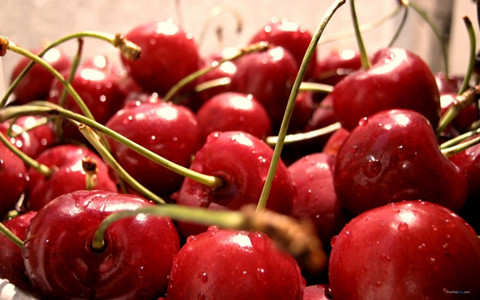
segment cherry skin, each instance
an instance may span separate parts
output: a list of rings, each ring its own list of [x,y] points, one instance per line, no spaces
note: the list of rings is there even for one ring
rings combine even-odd
[[[377,51],[372,58],[372,67],[366,70],[362,69],[355,72],[346,77],[337,84],[332,92],[327,97],[332,97],[335,113],[342,126],[351,131],[363,117],[367,117],[377,112],[388,109],[401,108],[414,110],[424,115],[430,122],[432,127],[436,129],[440,116],[440,96],[434,76],[428,66],[421,58],[410,51],[398,48],[388,48]]]
[[[176,83],[199,68],[200,64],[200,57],[197,44],[189,33],[186,32],[171,20],[157,22],[148,22],[142,23],[131,29],[125,36],[129,40],[138,45],[142,50],[140,58],[133,61],[127,59],[121,54],[121,60],[128,74],[137,81],[140,86],[145,90],[151,92],[156,92],[162,96],[166,94]]]
[[[271,134],[271,121],[264,107],[252,95],[233,92],[225,92],[214,96],[202,105],[196,113],[196,117],[201,131],[202,140],[205,140],[208,135],[215,131],[228,131],[237,130],[246,132],[252,134],[260,139],[264,139]]]
[[[440,94],[449,93],[454,93],[456,94],[460,89],[462,85],[464,77],[456,75],[449,75],[448,79],[444,72],[440,72],[435,74],[435,78],[439,89]]]
[[[464,205],[467,194],[467,182],[465,177],[458,168],[440,152],[434,131],[426,118],[415,111],[403,109],[382,111],[362,120],[357,127],[353,129],[343,143],[337,155],[334,170],[334,183],[339,201],[353,214],[358,214],[369,209],[389,203],[406,199],[420,199],[437,203],[445,206],[456,212]]]
[[[195,236],[191,236],[175,257],[172,269],[170,273],[166,299],[245,299],[246,295],[250,299],[302,299],[305,281],[295,260],[289,254],[278,248],[274,242],[263,233],[228,230],[212,226],[205,232]]]
[[[229,131],[225,132],[214,132],[209,135],[206,142],[196,154],[189,169],[209,175],[216,176],[224,180],[224,185],[218,188],[212,188],[188,178],[185,179],[178,193],[174,195],[174,199],[178,204],[183,205],[221,210],[229,209],[236,210],[247,204],[254,204],[258,202],[264,185],[274,150],[261,140],[247,133],[239,131]],[[268,199],[267,208],[283,214],[290,214],[295,193],[293,183],[287,168],[284,163],[280,160]],[[187,236],[205,231],[206,227],[186,222],[179,222],[180,232]]]
[[[47,100],[49,93],[54,77],[49,71],[39,64],[35,64],[20,82],[13,92],[15,104],[21,105],[36,100]],[[52,48],[45,53],[43,59],[59,72],[67,71],[71,66],[71,61],[67,54],[62,50],[58,48]],[[17,63],[12,71],[10,81],[13,82],[31,61],[26,57],[22,57]],[[40,47],[32,50],[33,54],[37,54],[43,50]]]
[[[403,299],[458,299],[460,293],[462,299],[477,299],[480,295],[480,242],[474,230],[459,216],[442,206],[428,202],[414,200],[393,203],[364,212],[347,224],[339,235],[332,240],[332,249],[329,262],[329,284],[333,299]]]
[[[8,281],[24,291],[32,292],[32,288],[28,278],[25,273],[25,268],[21,248],[16,245],[5,236],[0,233],[0,278],[7,279]],[[27,229],[30,223],[30,221],[37,213],[33,211],[29,211],[24,214],[19,215],[5,222],[4,225],[11,231],[22,241],[25,239]]]
[[[134,101],[128,103],[124,108],[120,110],[107,122],[106,126],[113,130],[161,156],[175,163],[188,167],[192,156],[199,147],[200,139],[198,123],[193,112],[185,106],[165,102],[152,98],[146,102]],[[175,173],[135,152],[121,143],[109,139],[112,153],[129,174],[153,192],[162,196],[166,196],[178,190],[183,180],[182,176]]]
[[[339,233],[348,220],[348,214],[337,199],[333,182],[332,168],[335,158],[324,153],[313,153],[302,158],[296,161],[288,167],[290,173],[296,190],[296,196],[293,205],[292,212],[292,216],[301,219],[308,219],[312,221],[319,237],[325,247],[328,247],[332,237]]]
[[[232,91],[251,94],[265,107],[270,116],[274,130],[280,126],[289,96],[291,88],[295,80],[298,70],[298,66],[293,57],[285,48],[277,46],[263,52],[250,53],[238,59],[236,64],[238,68],[231,78],[230,86]]]
[[[49,147],[53,146],[56,141],[56,139],[51,122],[44,123],[41,125],[37,125],[37,123],[42,121],[40,117],[36,116],[21,116],[12,121],[7,121],[0,124],[0,130],[5,136],[9,136],[10,142],[27,155],[34,158]]]
[[[22,160],[17,155],[12,152],[2,143],[0,143],[0,189],[2,193],[0,204],[0,220],[11,210],[14,209],[21,196],[26,190],[28,181],[27,168]]]
[[[340,128],[334,132],[329,138],[325,144],[322,150],[322,152],[332,156],[336,156],[341,147],[341,146],[350,133],[349,131],[344,128]]]
[[[340,50],[331,50],[327,55],[320,58],[317,63],[314,77],[311,79],[316,82],[335,86],[340,80],[361,68],[361,61],[360,54],[354,50],[346,49]]]
[[[311,32],[305,27],[297,23],[284,18],[280,18],[274,17],[250,38],[249,43],[252,44],[264,41],[274,45],[283,47],[292,54],[298,66],[300,66],[311,41],[313,37]],[[315,49],[306,71],[304,79],[307,80],[313,76],[317,61],[317,50]]]
[[[35,289],[45,299],[154,299],[164,293],[173,258],[180,248],[178,234],[171,220],[162,217],[143,215],[121,219],[107,228],[104,249],[94,250],[91,245],[93,236],[101,221],[112,213],[154,205],[141,197],[98,190],[92,191],[83,190],[61,195],[42,208],[32,220],[26,236],[23,252],[26,271]]]
[[[316,284],[312,285],[307,285],[304,290],[303,300],[327,300],[332,299],[330,294],[329,291],[328,285],[324,284]]]
[[[110,175],[108,166],[96,153],[85,147],[74,145],[65,144],[53,147],[46,150],[39,155],[36,160],[54,170],[53,174],[48,178],[38,172],[34,168],[28,171],[29,180],[27,190],[27,205],[28,209],[36,211],[58,196],[68,192],[86,189],[86,172],[82,166],[82,161],[86,159],[95,162],[97,169],[94,188],[110,191],[117,191],[117,187],[115,182]]]

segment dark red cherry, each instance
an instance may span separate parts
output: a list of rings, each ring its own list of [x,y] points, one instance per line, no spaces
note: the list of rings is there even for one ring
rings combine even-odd
[[[134,78],[143,89],[150,92],[156,92],[163,96],[179,81],[199,68],[200,64],[200,57],[197,45],[191,34],[186,32],[170,19],[166,21],[159,21],[145,22],[138,25],[131,29],[125,36],[129,40],[138,45],[142,50],[140,58],[134,61],[126,59],[122,54],[121,60],[129,75]]]
[[[220,229],[216,227],[210,227],[209,230],[196,236],[191,236],[175,257],[169,279],[166,299],[259,299],[298,300],[302,299],[305,281],[295,260],[289,254],[278,248],[272,240],[262,233]]]
[[[13,93],[15,104],[24,104],[36,100],[47,100],[51,86],[55,76],[42,66],[38,64],[35,64],[17,86]],[[52,48],[46,52],[42,58],[55,69],[60,72],[69,70],[71,65],[71,61],[67,54],[60,48]],[[10,82],[13,82],[31,61],[31,60],[26,57],[22,57],[17,63],[12,71]],[[42,51],[42,48],[37,48],[32,50],[35,55]]]
[[[332,93],[327,96],[333,98],[333,106],[338,119],[347,130],[352,130],[363,117],[367,117],[377,112],[388,109],[400,108],[413,110],[422,114],[429,120],[431,127],[436,128],[440,117],[440,96],[434,75],[426,63],[417,55],[407,50],[398,48],[388,48],[377,51],[372,58],[372,66],[368,69],[361,69],[347,76],[336,85]]]
[[[465,177],[457,167],[443,155],[439,148],[435,134],[429,122],[423,115],[411,110],[398,109],[382,111],[362,120],[357,127],[353,129],[343,143],[337,155],[334,171],[334,183],[339,201],[352,213],[358,214],[369,209],[389,203],[409,199],[418,199],[434,202],[445,206],[456,212],[464,205],[467,194],[467,182]]]
[[[179,251],[179,237],[171,219],[143,214],[118,220],[107,228],[105,234],[105,247],[99,250],[92,248],[92,239],[100,223],[108,216],[116,212],[135,209],[153,205],[145,199],[131,195],[97,190],[95,191],[78,191],[61,195],[42,208],[32,220],[26,236],[23,252],[26,272],[33,286],[43,299],[154,299],[163,295],[167,285],[167,280],[172,264],[173,257]]]
[[[330,85],[336,85],[340,80],[361,68],[361,61],[360,54],[356,51],[349,49],[343,49],[341,50],[332,50],[327,54],[323,56],[318,60],[316,65],[315,74],[312,79],[313,81]]]
[[[440,94],[447,93],[458,93],[462,85],[464,80],[463,76],[453,75],[449,74],[448,79],[444,72],[440,72],[435,74],[435,78],[439,89]]]
[[[35,160],[49,167],[53,170],[52,176],[46,177],[32,168],[28,171],[29,180],[27,190],[27,207],[31,210],[38,210],[53,199],[68,192],[79,190],[87,189],[86,176],[86,172],[81,164],[85,160],[95,163],[97,169],[94,188],[109,191],[117,191],[117,187],[115,182],[110,175],[108,166],[96,153],[85,147],[74,145],[65,144],[50,148],[41,153]]]
[[[433,203],[414,200],[399,202],[382,206],[365,212],[353,219],[332,242],[332,249],[329,262],[329,286],[331,290],[332,299],[390,299],[394,300],[425,299],[478,299],[480,295],[480,241],[474,230],[461,217],[444,207]]]
[[[344,141],[346,139],[350,132],[344,128],[340,128],[334,132],[329,138],[325,144],[322,150],[322,152],[327,153],[325,154],[336,156]]]
[[[312,33],[304,26],[285,18],[280,18],[274,17],[250,38],[249,43],[252,44],[264,41],[274,45],[283,47],[292,54],[298,66],[300,66],[311,41],[313,37]],[[304,78],[307,80],[311,78],[314,74],[317,61],[317,50],[315,49],[306,71]]]

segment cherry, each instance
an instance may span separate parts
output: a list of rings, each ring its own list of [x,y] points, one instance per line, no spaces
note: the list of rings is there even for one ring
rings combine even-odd
[[[311,285],[307,285],[304,290],[303,300],[327,300],[332,299],[330,294],[329,293],[329,289],[327,284],[315,284]]]
[[[0,123],[0,130],[5,136],[10,137],[10,142],[27,155],[31,157],[35,157],[48,148],[52,146],[56,142],[52,124],[48,121],[37,116],[21,116],[13,120]]]
[[[106,245],[101,249],[92,248],[92,238],[101,221],[113,213],[153,205],[141,197],[99,190],[91,191],[82,190],[61,195],[42,208],[32,220],[24,242],[23,253],[26,271],[36,291],[44,298],[53,299],[151,299],[162,296],[167,285],[167,279],[174,255],[179,251],[179,237],[171,220],[167,218],[149,216],[144,214],[120,220],[108,227],[104,237]]]
[[[250,38],[249,43],[252,44],[264,41],[274,45],[283,47],[292,54],[298,66],[300,66],[309,45],[313,37],[311,32],[305,27],[297,23],[284,18],[274,17]],[[317,61],[317,50],[315,49],[305,74],[305,80],[307,80],[313,76]]]
[[[454,75],[450,75],[447,77],[444,72],[439,72],[434,75],[437,83],[440,94],[449,93],[458,93],[462,85],[464,79],[463,76]]]
[[[458,114],[451,122],[448,126],[451,126],[458,131],[462,133],[468,131],[469,127],[476,121],[480,118],[479,112],[476,104],[472,103],[461,110]],[[440,98],[442,111],[442,116],[448,110],[450,106],[457,102],[457,94],[452,92],[453,93],[443,93]]]
[[[233,92],[224,92],[214,96],[204,103],[196,113],[197,120],[201,131],[202,140],[205,140],[208,135],[215,131],[230,131],[234,130],[243,131],[253,135],[260,139],[265,139],[271,132],[271,121],[264,107],[252,95]]]
[[[237,71],[231,76],[231,90],[237,92],[252,94],[265,108],[270,116],[274,130],[280,126],[291,89],[296,77],[298,66],[292,55],[285,49],[279,46],[276,46],[266,51],[260,52],[250,53],[238,59],[236,63],[237,67]]]
[[[454,211],[458,211],[464,204],[467,194],[467,180],[456,166],[443,155],[439,148],[435,134],[428,120],[422,115],[415,111],[403,109],[394,109],[382,111],[362,120],[357,127],[353,129],[342,145],[337,155],[334,171],[334,183],[339,201],[350,211],[354,214],[358,214],[369,209],[389,203],[406,199],[420,199],[441,204]]]
[[[0,189],[2,193],[0,204],[0,218],[3,218],[10,210],[14,209],[21,196],[27,187],[28,178],[27,173],[27,168],[22,160],[15,154],[8,149],[4,144],[0,143]]]
[[[133,101],[128,103],[111,118],[105,125],[111,129],[163,157],[182,166],[188,167],[192,156],[199,146],[200,140],[198,123],[193,112],[185,106],[164,102],[151,97],[147,102]],[[164,196],[177,191],[183,180],[182,176],[175,173],[139,154],[118,142],[109,139],[112,153],[129,174],[157,195]]]
[[[332,248],[329,264],[329,284],[333,299],[428,299],[455,299],[461,294],[461,298],[470,299],[478,299],[480,292],[478,283],[480,279],[480,245],[477,234],[463,219],[443,206],[424,201],[412,200],[385,205],[362,213],[346,225],[338,236],[332,240]]]
[[[19,83],[13,92],[15,103],[21,105],[36,100],[43,100],[47,99],[54,77],[48,70],[37,64],[36,63]],[[65,52],[59,48],[52,48],[43,55],[43,59],[55,69],[60,72],[70,69],[71,61]],[[12,71],[10,82],[12,83],[20,74],[31,61],[28,57],[22,57],[17,63]],[[37,54],[41,52],[42,48],[37,48],[32,50],[33,53]]]
[[[343,49],[339,50],[335,49],[336,50],[331,50],[328,54],[320,58],[317,63],[315,70],[315,74],[312,79],[313,81],[317,82],[331,85],[335,85],[346,76],[347,76],[361,68],[361,61],[360,54],[354,50],[348,49]]]
[[[347,76],[336,85],[332,93],[326,96],[332,98],[334,109],[338,119],[347,130],[352,130],[363,117],[367,117],[377,112],[388,109],[401,108],[414,110],[422,114],[429,120],[431,127],[436,128],[440,118],[440,96],[434,75],[426,63],[418,56],[410,51],[399,48],[388,48],[377,51],[372,58],[372,66],[367,69],[361,69]]]
[[[87,172],[83,166],[83,162],[93,163],[96,169],[94,177],[94,188],[110,191],[117,191],[116,183],[111,178],[107,164],[94,152],[86,147],[69,144],[64,144],[53,147],[46,150],[39,155],[36,160],[52,169],[53,173],[47,177],[33,168],[28,171],[29,180],[27,190],[27,205],[30,210],[38,210],[56,197],[68,192],[86,189],[88,182]]]
[[[236,210],[247,204],[256,204],[261,194],[265,182],[273,152],[272,148],[259,139],[250,134],[239,131],[228,131],[224,132],[214,132],[210,134],[202,148],[196,154],[189,169],[205,174],[221,178],[224,182],[223,186],[215,189],[188,178],[184,180],[180,190],[173,197],[177,204],[198,207],[202,207],[220,210]],[[281,160],[276,171],[268,199],[267,208],[283,214],[290,214],[295,193],[293,183],[287,168]],[[179,226],[181,232],[186,236],[204,231],[206,227],[182,221]]]
[[[281,250],[264,233],[223,229],[213,226],[206,232],[190,237],[175,257],[172,269],[170,273],[166,299],[242,299],[246,297],[254,299],[302,299],[305,281],[301,274],[300,269],[292,256]]]
[[[10,240],[5,235],[0,234],[0,278],[8,279],[8,281],[24,291],[32,292],[33,290],[28,278],[25,273],[25,268],[21,248]],[[27,229],[30,224],[30,220],[37,214],[33,211],[29,211],[4,222],[4,225],[16,236],[21,240],[25,239]]]
[[[299,219],[308,219],[312,221],[319,237],[324,245],[329,245],[330,239],[335,235],[339,233],[349,218],[347,213],[338,200],[335,191],[333,180],[332,168],[335,158],[324,153],[315,153],[307,155],[291,164],[288,168],[292,178],[296,191],[296,196],[294,201],[291,215]]]
[[[137,60],[128,60],[125,56],[121,55],[121,60],[129,75],[134,78],[143,89],[150,92],[156,92],[162,96],[166,94],[178,81],[197,70],[200,65],[200,57],[197,45],[191,35],[186,32],[171,20],[141,23],[132,29],[124,36],[129,40],[138,45],[142,50],[141,57]]]
[[[341,128],[337,130],[329,137],[322,150],[322,152],[327,153],[325,154],[336,156],[341,147],[341,146],[350,133],[349,131],[344,128]]]

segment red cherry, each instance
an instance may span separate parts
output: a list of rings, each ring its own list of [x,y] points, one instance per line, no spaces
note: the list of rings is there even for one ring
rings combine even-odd
[[[274,17],[262,28],[258,31],[250,38],[249,43],[252,44],[264,41],[274,45],[283,47],[292,54],[298,66],[301,64],[307,50],[313,37],[311,32],[305,27],[295,22],[288,20],[285,18],[278,18]],[[306,71],[305,76],[305,80],[307,80],[313,76],[317,61],[317,50],[315,49]]]
[[[25,291],[31,292],[32,288],[28,278],[25,273],[25,268],[21,248],[19,247],[2,234],[0,234],[0,278],[6,279],[17,287]],[[33,211],[28,212],[17,216],[8,221],[4,222],[5,226],[22,241],[25,239],[27,229],[30,223],[30,221],[37,213]]]
[[[54,132],[50,122],[37,126],[37,122],[42,120],[37,116],[20,116],[14,120],[14,124],[12,126],[12,121],[7,121],[0,124],[0,131],[6,136],[10,129],[11,132],[10,142],[22,151],[27,155],[34,158],[42,152],[54,144],[55,140]]]
[[[142,50],[141,57],[134,61],[126,59],[122,54],[121,60],[129,75],[133,77],[145,90],[152,92],[156,92],[163,96],[179,81],[199,68],[200,64],[200,57],[197,45],[190,34],[186,32],[171,20],[159,22],[148,22],[140,24],[129,31],[125,36],[129,40],[138,45]]]
[[[430,122],[432,127],[436,129],[440,116],[440,97],[435,78],[429,67],[421,58],[410,51],[398,48],[388,48],[377,51],[372,58],[372,68],[359,70],[346,77],[337,84],[332,92],[327,97],[332,97],[334,109],[338,119],[347,130],[352,130],[362,118],[367,117],[377,112],[388,109],[401,108],[414,110],[424,115]]]
[[[449,75],[449,77],[446,76],[445,73],[440,72],[435,74],[435,78],[439,89],[440,94],[447,93],[458,93],[463,83],[464,78],[461,76],[453,75]]]
[[[329,245],[331,237],[339,233],[348,220],[348,215],[338,200],[335,191],[333,181],[332,166],[334,162],[334,158],[324,153],[315,153],[303,157],[292,164],[288,168],[292,178],[293,183],[296,189],[296,196],[293,205],[292,212],[292,216],[301,219],[307,219],[311,220],[323,245]]]
[[[13,94],[16,104],[24,104],[36,100],[46,100],[49,94],[50,88],[55,77],[49,71],[39,64],[35,64],[20,82],[14,91]],[[42,58],[55,69],[60,72],[70,69],[71,64],[71,60],[64,51],[58,48],[49,49]],[[31,61],[31,60],[26,57],[22,57],[15,66],[11,75],[10,82],[13,82]],[[32,50],[33,54],[37,54],[43,50],[40,47]]]
[[[302,299],[305,281],[295,260],[288,254],[278,248],[274,242],[262,233],[227,230],[210,227],[208,231],[188,238],[187,243],[183,246],[175,257],[169,280],[166,299],[243,299],[247,298],[252,299]]]
[[[161,156],[175,163],[188,167],[191,161],[191,157],[198,148],[200,140],[198,123],[193,112],[187,107],[157,100],[153,102],[148,101],[143,103],[136,101],[128,103],[124,108],[120,110],[107,122],[106,126],[113,130]],[[135,152],[126,146],[110,139],[111,152],[129,174],[153,192],[159,195],[164,196],[177,191],[183,181],[183,177],[175,173]]]
[[[344,128],[340,128],[332,134],[327,141],[324,146],[322,150],[322,152],[327,153],[325,154],[336,156],[344,141],[348,136],[350,132]]]
[[[45,299],[94,299],[153,299],[162,295],[167,285],[167,279],[174,255],[179,251],[179,238],[171,219],[143,215],[121,219],[108,227],[105,236],[106,247],[102,250],[93,250],[91,244],[93,236],[101,221],[113,213],[153,205],[141,197],[104,191],[77,191],[72,193],[62,195],[43,207],[32,220],[24,244],[23,255],[27,274],[36,290]]]
[[[201,131],[202,140],[205,140],[208,135],[215,131],[230,131],[235,130],[247,132],[261,139],[265,139],[271,132],[271,121],[264,107],[251,95],[233,92],[227,92],[216,95],[203,104],[196,113],[197,120]]]
[[[361,61],[360,54],[354,50],[348,49],[343,49],[341,50],[332,50],[325,56],[318,60],[315,71],[315,76],[311,79],[316,82],[332,85],[335,85],[346,76],[347,76],[361,68]]]
[[[329,291],[328,285],[324,284],[316,284],[312,285],[307,285],[304,290],[303,300],[327,300],[332,299],[330,294]]]
[[[53,173],[50,177],[46,177],[33,169],[30,169],[28,173],[29,178],[27,194],[27,205],[30,210],[38,210],[56,197],[69,192],[86,189],[86,173],[82,166],[82,161],[87,158],[95,162],[97,168],[95,189],[100,189],[110,191],[117,191],[116,185],[110,176],[109,169],[106,163],[94,152],[85,147],[65,144],[53,147],[46,150],[39,155],[36,160],[41,163],[53,169]]]
[[[467,195],[467,182],[465,177],[455,165],[445,157],[439,149],[434,131],[425,117],[415,111],[398,109],[382,111],[362,120],[358,126],[353,129],[342,145],[338,153],[334,170],[334,183],[339,201],[352,213],[358,214],[369,209],[389,203],[406,199],[420,199],[437,203],[457,211],[463,206]]]
[[[190,169],[209,175],[220,177],[224,180],[224,186],[214,189],[190,179],[186,178],[175,198],[177,204],[223,210],[227,209],[236,210],[247,204],[256,204],[260,197],[266,178],[274,150],[263,141],[247,133],[238,131],[230,131],[228,132],[215,132],[209,135],[206,142],[200,150],[196,153]],[[287,168],[284,163],[280,160],[268,199],[267,208],[280,213],[290,214],[295,193],[293,183]],[[180,222],[180,231],[186,236],[204,231],[206,227],[186,222]]]
[[[2,191],[0,206],[0,218],[3,218],[9,211],[13,209],[26,189],[28,180],[27,169],[23,161],[15,154],[8,149],[4,144],[0,143],[0,191]]]
[[[270,116],[274,130],[280,126],[293,83],[295,80],[298,70],[298,66],[293,57],[289,52],[282,47],[277,46],[263,52],[250,53],[238,59],[236,64],[238,69],[233,75],[231,79],[231,90],[237,92],[252,94],[265,108]]]
[[[478,299],[480,295],[480,244],[477,234],[464,220],[451,211],[437,204],[419,201],[402,201],[373,209],[365,212],[353,219],[332,242],[332,250],[329,263],[329,284],[333,299],[403,299],[457,299],[457,297],[468,299]]]

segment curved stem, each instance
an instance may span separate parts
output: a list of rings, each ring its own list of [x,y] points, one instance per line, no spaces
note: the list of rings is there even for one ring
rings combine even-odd
[[[468,33],[470,44],[469,61],[467,70],[463,79],[462,84],[458,92],[459,95],[466,91],[469,87],[475,64],[476,54],[476,41],[475,32],[471,21],[466,15],[463,19]]]
[[[0,223],[0,233],[4,235],[22,250],[23,246],[24,242],[17,236],[7,227],[1,222]]]
[[[352,17],[353,24],[355,35],[357,42],[361,59],[362,68],[365,69],[369,69],[371,66],[366,49],[362,36],[355,7],[355,0],[350,0],[351,17]]]
[[[480,128],[478,128],[464,133],[449,140],[441,144],[439,147],[442,150],[450,148],[455,146],[476,135],[480,134]]]
[[[332,133],[341,128],[340,121],[332,124],[325,127],[313,130],[306,132],[291,134],[285,136],[284,144],[286,145],[308,140],[312,139],[328,134]],[[278,140],[278,136],[268,136],[265,141],[268,145],[273,146],[277,144]]]
[[[200,46],[202,45],[205,37],[208,26],[218,16],[226,13],[230,15],[235,19],[236,23],[236,33],[239,34],[243,31],[243,22],[242,17],[238,11],[234,8],[225,4],[221,4],[216,6],[211,9],[199,35],[198,42]]]
[[[17,107],[13,106],[0,110],[0,120],[7,120],[15,116],[37,114],[61,116],[65,118],[73,120],[86,125],[97,131],[102,133],[116,141],[123,144],[143,156],[151,160],[176,173],[189,178],[207,186],[214,188],[222,186],[224,182],[220,178],[199,173],[177,164],[166,159],[105,126],[83,115],[72,112],[52,103],[43,101],[39,101]]]
[[[409,7],[408,9],[408,4],[405,3],[405,1],[400,1],[400,2],[404,8],[404,13],[400,22],[400,24],[392,38],[388,45],[388,47],[392,47],[400,35],[406,23],[408,17]]]
[[[334,88],[332,85],[323,84],[314,82],[302,82],[300,85],[299,91],[308,91],[320,93],[327,93],[327,94],[332,92]]]
[[[453,146],[441,149],[442,154],[447,157],[454,155],[470,147],[479,143],[480,143],[480,136],[478,136],[478,137],[470,139],[464,142],[462,142]]]
[[[265,183],[257,205],[257,210],[261,211],[265,209],[275,174],[280,158],[289,124],[301,83],[309,63],[313,55],[314,51],[323,32],[330,19],[341,5],[345,4],[346,0],[336,0],[329,8],[326,12],[321,22],[315,32],[303,58],[296,78],[293,84],[287,104],[283,119],[282,120],[277,140]]]

